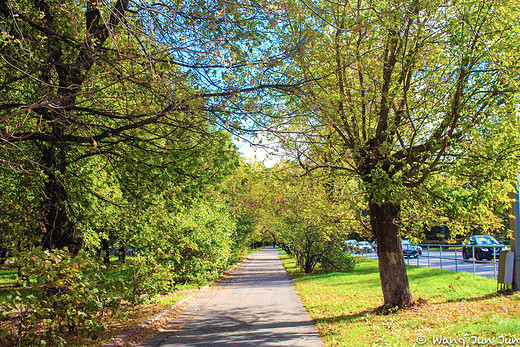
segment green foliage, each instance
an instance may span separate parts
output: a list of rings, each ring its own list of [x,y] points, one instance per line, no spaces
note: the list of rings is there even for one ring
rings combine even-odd
[[[403,233],[413,230],[413,234],[419,237],[423,229],[445,223],[457,234],[464,234],[476,228],[493,230],[502,224],[500,220],[506,214],[507,195],[514,177],[518,172],[520,140],[518,129],[518,68],[510,65],[518,59],[518,41],[513,38],[519,31],[518,22],[519,5],[517,1],[494,2],[467,0],[447,3],[440,1],[406,1],[397,3],[385,0],[371,2],[369,6],[346,6],[331,2],[318,2],[305,6],[293,4],[289,13],[293,22],[289,35],[306,38],[306,45],[295,59],[299,72],[311,82],[303,86],[304,92],[286,104],[293,112],[283,119],[282,145],[308,171],[322,170],[326,176],[333,170],[359,181],[360,192],[366,201],[380,205],[384,203],[402,205],[402,214],[396,217]]]
[[[126,245],[138,228],[141,235],[151,230],[139,219],[154,205],[158,195],[170,203],[165,213],[176,213],[176,205],[190,205],[194,199],[204,196],[207,188],[221,181],[236,165],[237,155],[229,134],[220,130],[208,112],[218,98],[204,94],[187,69],[181,69],[172,54],[180,50],[167,48],[178,44],[184,52],[187,43],[170,39],[175,36],[198,32],[185,28],[192,26],[207,30],[206,21],[168,20],[179,15],[174,4],[139,8],[143,4],[119,2],[117,9],[105,3],[81,1],[65,4],[52,0],[45,0],[38,4],[24,2],[0,4],[0,31],[3,53],[7,58],[0,65],[4,94],[2,100],[0,130],[0,168],[15,170],[2,185],[6,192],[16,192],[6,196],[6,210],[0,209],[0,239],[5,225],[16,224],[16,238],[9,234],[7,238],[22,240],[25,233],[38,239],[44,232],[43,242],[53,242],[47,248],[68,246],[71,251],[98,246],[103,239]],[[199,12],[200,7],[191,3],[183,10]],[[146,21],[136,13],[147,10]],[[166,27],[168,40],[159,33]]]
[[[359,257],[354,255],[347,251],[346,246],[341,240],[335,240],[331,241],[327,250],[323,254],[321,258],[320,263],[322,269],[328,272],[345,272],[352,271],[356,265],[359,261]]]
[[[184,245],[176,249],[172,249],[175,261],[173,263],[175,280],[179,283],[189,282],[204,283],[217,277],[232,261],[232,250],[233,242],[231,238],[235,230],[234,222],[225,210],[217,205],[208,201],[200,201],[198,205],[183,212],[176,216],[174,222]]]
[[[399,234],[422,238],[425,229],[441,225],[448,226],[454,239],[480,228],[488,233],[502,228],[512,179],[519,170],[520,139],[518,132],[518,107],[519,93],[518,68],[510,62],[519,60],[518,40],[513,37],[519,33],[519,2],[510,0],[493,2],[483,0],[439,1],[399,1],[378,0],[347,5],[329,1],[291,5],[291,35],[304,39],[305,45],[295,59],[298,71],[309,83],[302,85],[303,92],[287,104],[286,117],[276,117],[274,127],[283,127],[282,145],[308,173],[321,171],[326,178],[333,170],[358,181],[358,188],[369,208],[371,233],[378,239],[378,252],[395,257],[380,257],[382,287],[387,303],[404,307],[413,300],[406,277],[406,269],[399,253]],[[385,259],[398,259],[391,263]]]
[[[236,229],[232,238],[234,243],[235,257],[246,250],[255,242],[260,242],[265,240],[266,236],[260,224],[262,219],[255,207],[257,207],[256,200],[259,197],[256,188],[258,187],[255,183],[261,180],[261,169],[255,164],[248,164],[242,163],[223,183],[222,188],[224,192],[223,196],[229,208],[229,212],[236,224]],[[269,236],[268,240],[272,240]]]
[[[99,334],[103,327],[97,315],[102,312],[108,299],[106,290],[99,286],[102,278],[96,271],[97,265],[85,256],[72,257],[68,250],[43,251],[39,247],[32,251],[24,252],[18,255],[17,265],[20,269],[20,281],[27,290],[17,290],[8,295],[6,300],[1,307],[3,316],[10,315],[15,319],[17,331],[11,341],[23,345],[39,344],[64,345],[67,340],[66,336],[89,336],[94,337]]]
[[[1,318],[15,323],[16,331],[7,331],[0,341],[7,344],[36,345],[42,344],[63,345],[71,338],[96,337],[103,328],[102,317],[119,309],[122,304],[134,304],[143,302],[162,292],[171,292],[180,284],[203,285],[216,278],[236,259],[236,243],[232,240],[235,224],[225,209],[206,201],[202,201],[197,205],[178,213],[171,221],[170,228],[157,228],[159,244],[146,250],[136,249],[137,256],[129,258],[125,263],[116,262],[103,266],[98,259],[86,256],[83,252],[74,258],[67,249],[48,251],[38,248],[15,255],[19,269],[18,285],[24,287],[12,291],[0,306]]]
[[[38,242],[41,235],[41,229],[38,222],[41,217],[41,210],[42,198],[39,193],[39,189],[42,177],[37,171],[30,173],[15,172],[0,168],[0,179],[2,183],[2,189],[1,198],[3,203],[0,206],[0,247],[10,248],[21,247]]]
[[[108,304],[116,304],[121,300],[132,304],[144,302],[149,295],[153,295],[171,288],[172,281],[171,277],[172,275],[167,267],[160,263],[155,257],[151,256],[142,256],[132,257],[132,259],[122,264],[116,264],[101,268],[103,277],[102,285],[106,290],[108,296],[103,299],[118,298],[118,301],[112,303],[108,300]]]
[[[254,216],[250,213],[244,212],[242,213],[232,214],[234,218],[236,227],[234,233],[231,238],[233,243],[232,249],[232,253],[231,258],[237,259],[252,245],[255,240],[255,233]]]
[[[268,169],[251,166],[248,180],[244,181],[245,188],[248,193],[236,205],[236,210],[247,211],[254,217],[254,224],[259,234],[267,234],[271,240],[275,241],[289,254],[295,256],[301,269],[307,273],[312,272],[320,263],[323,270],[343,270],[347,271],[354,266],[354,262],[350,256],[343,254],[341,241],[347,239],[350,232],[361,227],[356,217],[357,206],[351,195],[351,186],[340,177],[334,176],[324,177],[310,173],[304,176],[302,171],[297,168],[280,166],[274,169]]]

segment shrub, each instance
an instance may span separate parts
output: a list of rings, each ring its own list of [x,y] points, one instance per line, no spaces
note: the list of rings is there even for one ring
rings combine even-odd
[[[329,246],[321,257],[320,265],[323,270],[328,271],[336,271],[345,272],[350,271],[354,268],[358,261],[358,257],[355,256],[348,252],[340,241],[334,241],[336,242],[331,242]]]
[[[139,303],[146,300],[145,294],[155,294],[170,289],[173,284],[173,277],[166,264],[161,264],[156,257],[138,255],[126,263],[118,265],[107,271],[104,277],[104,286],[109,289],[110,296],[115,297],[120,297],[121,299],[130,303]]]
[[[16,265],[20,268],[20,276],[23,280],[20,284],[24,287],[8,295],[6,301],[1,304],[1,311],[4,319],[8,314],[15,323],[16,329],[13,336],[3,338],[19,345],[65,345],[66,337],[71,335],[96,337],[103,327],[96,315],[103,310],[104,306],[102,298],[106,296],[106,292],[98,287],[101,279],[94,270],[99,268],[99,264],[95,263],[84,255],[72,256],[67,249],[48,251],[44,251],[39,247],[31,251],[19,253]]]

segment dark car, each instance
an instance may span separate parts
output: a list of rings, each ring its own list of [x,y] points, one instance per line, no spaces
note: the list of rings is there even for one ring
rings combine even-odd
[[[411,241],[407,240],[401,240],[401,244],[403,252],[403,255],[406,257],[412,257],[416,258],[419,256],[419,252],[417,248],[418,247],[415,247]]]
[[[476,260],[480,260],[487,259],[487,260],[498,259],[500,251],[506,250],[503,244],[496,240],[494,237],[486,235],[476,235],[470,237],[463,241],[462,246],[462,255],[464,259],[468,259],[473,258],[473,251]]]

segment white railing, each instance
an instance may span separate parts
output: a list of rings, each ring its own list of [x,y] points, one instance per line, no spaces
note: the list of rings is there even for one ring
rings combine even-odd
[[[502,244],[498,245],[464,245],[443,244],[421,243],[422,254],[415,258],[410,257],[406,257],[406,264],[411,265],[433,267],[458,272],[460,271],[473,273],[474,275],[478,275],[485,271],[491,276],[490,266],[492,266],[493,278],[497,279],[499,254],[494,250],[497,248],[504,248],[508,246]],[[493,249],[492,256],[490,260],[477,260],[475,255],[479,248],[484,248]],[[372,251],[358,254],[362,256],[377,259],[377,251]],[[471,249],[470,253],[471,257],[468,259],[464,259],[462,252],[463,247]],[[472,266],[468,269],[468,264]]]

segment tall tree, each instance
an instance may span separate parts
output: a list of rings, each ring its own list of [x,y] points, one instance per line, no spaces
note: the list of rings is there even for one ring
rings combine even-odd
[[[239,183],[242,185],[241,194],[234,194],[236,198],[234,206],[235,211],[249,214],[253,217],[252,221],[257,233],[265,236],[269,240],[273,240],[289,254],[295,256],[301,269],[307,273],[312,272],[319,263],[323,268],[339,270],[351,269],[351,258],[343,256],[342,243],[352,229],[357,227],[358,221],[354,217],[356,210],[355,201],[349,199],[356,182],[346,182],[338,178],[334,189],[330,190],[330,182],[317,173],[313,174],[306,174],[292,162],[289,166],[281,165],[274,168],[266,168],[261,165],[247,165],[248,175]]]
[[[399,238],[406,225],[400,222],[408,217],[407,207],[437,198],[457,203],[457,199],[447,199],[435,186],[445,178],[459,176],[450,183],[466,183],[463,190],[468,191],[480,183],[506,180],[511,177],[513,165],[502,166],[514,155],[518,158],[518,130],[515,117],[518,101],[518,28],[519,4],[515,1],[483,1],[363,0],[338,2],[325,1],[301,1],[292,22],[292,33],[307,37],[307,50],[296,58],[300,73],[312,82],[304,87],[304,93],[295,104],[301,117],[292,117],[292,125],[280,128],[294,133],[285,141],[301,164],[309,170],[321,168],[352,174],[361,181],[370,213],[371,230],[377,239],[380,274],[385,305],[404,307],[415,303],[409,286]],[[489,193],[486,198],[487,208],[493,208]],[[494,197],[507,189],[507,181]],[[483,145],[483,139],[491,140],[493,144]],[[482,151],[474,150],[480,140]],[[495,167],[500,167],[504,170],[499,174]],[[465,166],[451,166],[463,162]]]
[[[267,88],[264,80],[253,81],[245,87],[230,84],[228,75],[242,69],[262,63],[262,59],[250,57],[251,44],[266,34],[253,35],[263,27],[270,28],[268,11],[258,4],[252,3],[191,2],[175,1],[163,3],[123,0],[104,1],[92,0],[65,2],[58,0],[22,0],[0,2],[0,90],[2,97],[0,105],[0,166],[20,172],[41,171],[44,177],[41,191],[43,243],[46,248],[67,246],[74,252],[78,252],[82,244],[71,194],[89,190],[84,170],[92,168],[88,161],[95,156],[103,156],[97,163],[118,168],[128,194],[134,189],[150,188],[154,177],[164,172],[175,178],[184,177],[189,180],[202,171],[218,171],[219,167],[207,161],[201,170],[200,160],[191,155],[205,156],[204,151],[193,150],[214,145],[214,129],[229,126],[229,105],[243,103],[236,95],[240,91],[253,93]]]

